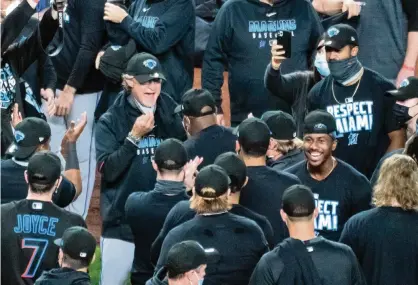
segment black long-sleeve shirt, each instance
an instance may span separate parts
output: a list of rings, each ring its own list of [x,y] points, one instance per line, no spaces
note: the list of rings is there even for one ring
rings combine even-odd
[[[76,88],[78,94],[89,93],[103,90],[103,78],[100,72],[94,68],[95,59],[97,55],[104,43],[105,33],[105,27],[103,18],[104,14],[104,6],[105,0],[70,0],[68,3],[64,18],[64,47],[58,56],[51,58],[56,70],[58,79],[57,88],[62,89],[66,85]],[[58,32],[50,46],[56,50],[61,41]]]

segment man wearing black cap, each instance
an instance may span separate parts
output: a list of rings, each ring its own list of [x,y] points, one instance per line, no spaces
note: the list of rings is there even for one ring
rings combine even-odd
[[[270,142],[271,132],[265,122],[257,118],[248,118],[241,123],[238,128],[237,152],[247,166],[248,184],[241,190],[240,204],[257,213],[266,217],[272,225],[274,233],[274,244],[281,242],[288,234],[284,224],[280,219],[279,208],[283,191],[292,185],[300,183],[300,180],[295,176],[281,171],[277,171],[272,169],[266,165],[266,156]]]
[[[333,157],[332,152],[337,148],[337,142],[335,138],[335,134],[337,129],[334,117],[330,113],[320,110],[309,113],[306,117],[304,123],[304,148],[306,160],[301,162],[290,168],[287,171],[298,176],[301,182],[312,189],[315,197],[318,210],[318,216],[315,220],[315,229],[317,233],[331,240],[338,241],[345,222],[352,216],[357,213],[371,208],[371,196],[372,190],[369,182],[366,177],[353,168],[353,167],[341,160]]]
[[[141,53],[133,56],[128,63],[123,79],[126,90],[121,93],[112,106],[99,120],[96,130],[96,143],[98,168],[102,175],[101,192],[101,213],[103,221],[102,241],[102,268],[101,281],[102,285],[111,285],[124,283],[132,266],[134,246],[132,233],[125,216],[125,204],[129,195],[136,191],[148,191],[154,188],[156,177],[151,161],[157,147],[163,140],[170,138],[185,139],[186,135],[179,115],[173,112],[177,105],[169,95],[161,91],[161,84],[165,77],[161,71],[161,66],[157,58],[147,53]],[[110,249],[112,254],[103,255],[105,249]]]
[[[151,280],[149,280],[145,285],[199,285],[203,284],[203,281],[206,274],[206,267],[219,261],[220,257],[219,252],[213,248],[203,248],[201,244],[196,241],[191,240],[187,240],[176,244],[170,249],[167,255],[167,260],[165,266],[160,269]]]
[[[73,226],[87,227],[82,217],[60,208],[52,203],[52,197],[54,192],[61,180],[61,163],[59,158],[50,151],[42,151],[35,154],[30,158],[25,176],[29,186],[28,194],[26,199],[1,205],[1,230],[2,234],[1,251],[1,269],[2,273],[1,278],[1,284],[31,284],[41,275],[42,271],[57,267],[58,247],[52,243],[57,237],[61,237],[66,229]]]
[[[418,126],[417,122],[418,114],[418,78],[414,77],[410,77],[402,81],[399,89],[392,90],[387,92],[386,95],[392,97],[396,100],[396,104],[393,107],[393,112],[399,125],[406,127],[407,140],[406,146],[411,146],[412,142],[416,139],[416,135],[418,131]],[[382,163],[388,158],[395,154],[407,153],[407,147],[401,149],[397,149],[383,156],[376,167],[370,180],[371,184],[374,185],[377,181]]]
[[[58,261],[60,268],[44,272],[41,276],[35,283],[35,285],[58,285],[67,284],[90,285],[90,277],[88,273],[88,267],[95,257],[96,241],[93,235],[85,228],[78,226],[74,226],[66,230],[61,238],[55,240],[54,244],[60,248],[59,250]]]
[[[280,212],[282,218],[289,230],[290,237],[282,242],[272,251],[264,255],[258,264],[254,271],[249,284],[252,285],[284,285],[293,284],[316,285],[366,285],[359,265],[351,248],[342,244],[328,240],[320,236],[316,238],[314,227],[315,219],[318,215],[318,208],[315,207],[315,202],[314,195],[308,187],[301,185],[295,185],[290,187],[284,192],[282,200],[282,208]]]
[[[135,246],[135,251],[134,260],[131,273],[131,285],[143,284],[153,276],[154,269],[150,259],[150,250],[153,242],[162,228],[166,216],[173,206],[180,201],[189,199],[184,182],[186,169],[184,169],[188,161],[186,151],[181,142],[176,139],[167,139],[157,147],[152,165],[157,174],[157,181],[153,190],[149,192],[136,192],[131,194],[128,198],[125,207],[125,215],[133,234]]]
[[[26,198],[28,192],[27,183],[24,178],[24,173],[27,168],[30,157],[40,151],[50,149],[51,130],[49,126],[43,119],[31,117],[25,119],[15,127],[14,142],[10,147],[7,152],[11,159],[1,161],[1,204],[21,200]],[[53,202],[60,207],[66,207],[78,197],[82,190],[81,178],[76,149],[76,142],[85,125],[84,119],[76,126],[72,125],[65,135],[62,141],[63,146],[62,151],[65,157],[65,171],[62,177],[62,181],[59,186],[53,194]]]
[[[300,139],[296,137],[296,123],[291,115],[282,111],[269,111],[263,114],[262,119],[267,125],[272,133],[269,147],[267,154],[268,160],[266,164],[276,170],[283,170],[305,159],[301,148],[303,143]]]
[[[183,113],[183,122],[186,130],[189,135],[188,139],[184,144],[190,158],[196,156],[203,157],[203,162],[200,166],[201,168],[207,165],[212,164],[217,156],[226,152],[235,150],[235,146],[236,136],[228,129],[217,124],[216,114],[217,110],[215,101],[210,92],[204,89],[191,89],[185,93],[182,99],[182,105],[177,106],[176,111]]]
[[[274,242],[273,229],[267,218],[239,204],[241,192],[241,189],[248,183],[247,171],[245,163],[240,159],[238,155],[232,152],[228,152],[218,156],[215,161],[214,164],[223,168],[228,175],[231,181],[230,186],[231,192],[228,198],[228,202],[231,207],[229,212],[233,214],[248,218],[256,222],[258,226],[262,229],[270,248],[274,248],[275,244]],[[151,252],[151,259],[153,262],[157,262],[160,252],[162,244],[169,231],[179,225],[195,217],[196,213],[193,209],[190,208],[190,201],[181,201],[174,206],[170,211],[158,236],[152,245]]]
[[[398,148],[402,148],[405,142],[403,130],[398,125],[392,111],[394,101],[383,96],[386,92],[395,88],[393,84],[377,73],[361,65],[357,57],[359,50],[357,33],[351,26],[344,24],[338,24],[330,27],[327,31],[324,40],[327,60],[330,71],[330,75],[315,85],[311,90],[308,96],[311,110],[321,109],[326,110],[333,115],[336,121],[339,146],[336,151],[335,156],[347,162],[363,174],[370,177],[377,163],[384,153]]]
[[[255,222],[243,217],[238,216],[228,212],[229,207],[228,200],[230,179],[226,173],[220,166],[214,165],[209,165],[200,170],[196,178],[193,190],[194,194],[191,200],[191,208],[195,210],[197,214],[193,219],[178,226],[169,232],[163,243],[160,256],[156,268],[156,272],[167,263],[168,252],[171,247],[178,242],[185,240],[196,240],[205,247],[216,247],[222,257],[219,262],[208,269],[204,284],[208,285],[223,284],[229,284],[234,285],[243,284],[247,284],[251,273],[256,264],[264,253],[269,249],[263,233],[260,228]]]

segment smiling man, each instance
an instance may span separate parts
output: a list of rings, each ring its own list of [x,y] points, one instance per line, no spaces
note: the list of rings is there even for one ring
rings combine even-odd
[[[319,110],[309,113],[306,117],[304,123],[304,137],[303,137],[306,160],[301,162],[290,168],[287,171],[298,176],[303,185],[310,187],[314,195],[318,212],[318,216],[315,221],[315,227],[316,233],[326,238],[334,241],[338,241],[345,222],[352,216],[357,213],[366,210],[370,208],[372,188],[367,178],[348,164],[343,161],[333,157],[332,152],[337,148],[337,142],[335,136],[337,128],[334,117],[326,111]]]
[[[151,162],[157,147],[162,140],[169,138],[185,139],[186,135],[179,115],[175,114],[174,110],[177,105],[169,95],[161,91],[161,84],[165,77],[162,72],[161,66],[157,58],[147,53],[135,54],[129,61],[123,79],[125,90],[121,93],[112,106],[99,120],[96,131],[96,144],[98,168],[102,174],[101,191],[101,214],[103,221],[101,246],[102,254],[102,265],[101,284],[123,284],[131,268],[134,254],[133,235],[124,214],[124,206],[129,195],[136,191],[148,191],[153,188],[156,181],[156,175]]]

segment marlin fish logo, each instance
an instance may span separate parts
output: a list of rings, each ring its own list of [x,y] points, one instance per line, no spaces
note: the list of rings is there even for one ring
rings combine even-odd
[[[330,28],[327,32],[327,33],[329,37],[333,37],[339,34],[339,32],[340,32],[337,28],[334,27]]]
[[[15,134],[15,139],[17,143],[18,143],[23,140],[24,140],[25,136],[21,131],[16,131]]]
[[[151,59],[148,59],[143,62],[144,66],[145,66],[150,69],[152,70],[153,69],[157,66],[157,62],[155,60]]]

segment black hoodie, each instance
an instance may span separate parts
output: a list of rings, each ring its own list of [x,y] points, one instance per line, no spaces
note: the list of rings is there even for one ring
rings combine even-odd
[[[44,271],[42,275],[39,277],[35,283],[35,285],[91,285],[90,278],[88,273],[77,271],[70,268],[59,268],[57,269],[53,269],[49,271]]]
[[[275,100],[273,96],[268,97],[268,92],[264,85],[263,78],[266,67],[271,59],[271,43],[277,38],[277,34],[284,30],[292,32],[292,50],[291,59],[284,61],[281,68],[284,73],[300,70],[306,70],[308,66],[308,57],[316,48],[316,43],[323,30],[317,14],[308,0],[281,0],[271,6],[258,0],[229,0],[221,8],[216,18],[204,57],[202,76],[203,87],[209,90],[218,101],[219,107],[221,100],[221,87],[223,83],[223,76],[224,66],[227,65],[229,73],[229,79],[228,83],[231,103],[231,119],[232,123],[238,123],[245,119],[251,111],[257,118],[270,108],[275,109],[279,107],[276,102],[267,102],[271,99]]]
[[[130,5],[129,14],[119,25],[107,25],[108,33],[112,34],[111,39],[112,43],[122,45],[126,44],[129,38],[133,38],[137,45],[138,51],[142,51],[150,53],[158,58],[163,68],[163,71],[167,79],[163,85],[163,91],[168,93],[178,102],[180,102],[181,97],[188,89],[192,88],[194,72],[193,62],[195,31],[195,12],[192,0],[137,0]]]
[[[103,237],[132,241],[132,233],[126,220],[124,208],[127,199],[130,194],[137,191],[149,191],[153,189],[156,181],[156,173],[152,167],[151,160],[155,150],[162,140],[169,138],[186,139],[186,135],[179,115],[173,112],[177,105],[169,95],[161,93],[157,101],[155,113],[155,128],[140,140],[137,146],[126,138],[133,127],[135,120],[143,114],[133,103],[129,93],[122,92],[111,107],[100,119],[96,128],[96,148],[98,168],[102,174],[101,191],[101,216],[103,220]]]
[[[168,285],[168,281],[166,277],[167,275],[167,269],[164,267],[162,267],[151,279],[147,281],[145,285]]]

